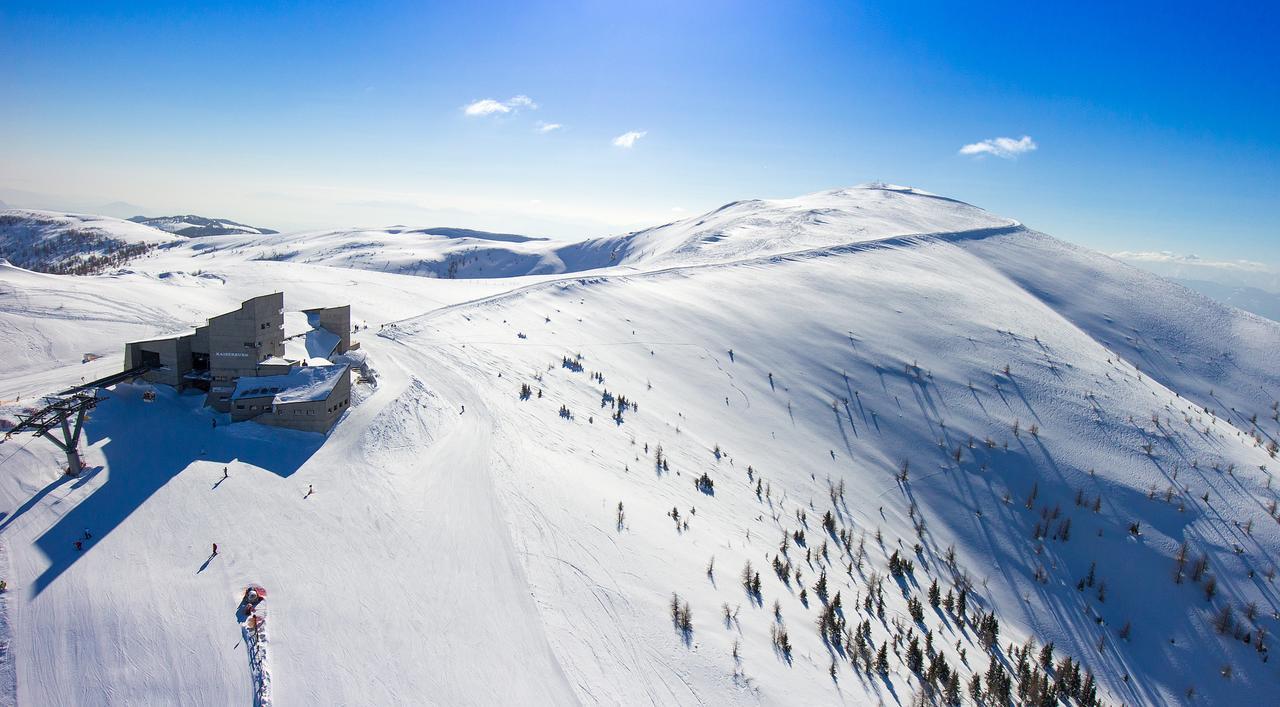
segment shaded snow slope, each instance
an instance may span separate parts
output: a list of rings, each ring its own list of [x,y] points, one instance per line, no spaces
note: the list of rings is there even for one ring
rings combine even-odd
[[[247,583],[268,588],[272,694],[276,703],[445,704],[910,704],[922,686],[905,661],[913,637],[966,682],[989,668],[976,616],[991,610],[1000,619],[995,661],[1015,668],[1009,645],[1050,642],[1095,675],[1107,703],[1144,704],[1247,704],[1276,689],[1280,676],[1256,648],[1259,628],[1274,636],[1280,602],[1272,583],[1280,539],[1271,484],[1280,327],[957,202],[900,188],[869,187],[772,202],[743,202],[683,223],[583,245],[389,230],[212,237],[167,248],[114,274],[75,278],[0,268],[0,320],[9,367],[0,372],[0,418],[9,418],[35,395],[119,368],[122,341],[186,327],[267,290],[284,290],[289,310],[348,303],[375,383],[353,385],[353,404],[328,437],[215,419],[195,395],[117,385],[86,424],[88,473],[77,480],[59,476],[57,449],[25,434],[0,444],[0,535],[9,555],[7,607],[18,703],[249,702],[254,684],[235,611]],[[817,618],[839,591],[847,634],[822,638]],[[927,602],[935,578],[943,595],[969,586],[967,618]],[[865,625],[869,655],[850,655],[853,627]],[[741,586],[745,562],[762,576],[758,598]],[[672,622],[672,593],[691,613],[687,631]],[[893,552],[915,565],[899,578],[887,571]],[[487,279],[435,279],[472,248],[455,272]],[[1181,542],[1189,554],[1180,584],[1173,579]],[[886,674],[866,669],[883,644]],[[1220,634],[1213,624],[1225,606],[1233,624]],[[497,271],[545,274],[513,279],[490,278]],[[71,546],[88,527],[94,536],[80,552]],[[770,640],[785,627],[790,652]]]
[[[1280,350],[1276,346],[1277,323],[1219,303],[1207,297],[1113,258],[1037,233],[1027,231],[963,243],[965,248],[981,256],[1104,346],[1190,400],[1248,432],[1253,426],[1252,418],[1267,419],[1280,395]]]

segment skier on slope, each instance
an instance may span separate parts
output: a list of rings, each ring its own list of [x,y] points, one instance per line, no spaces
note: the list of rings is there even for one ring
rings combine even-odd
[[[218,547],[217,543],[212,543],[212,551],[211,555],[215,557],[218,553]]]

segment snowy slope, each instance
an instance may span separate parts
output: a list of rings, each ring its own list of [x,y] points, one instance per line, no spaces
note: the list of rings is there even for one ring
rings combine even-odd
[[[80,274],[100,271],[144,255],[154,247],[175,241],[177,236],[143,225],[108,217],[18,209],[0,210],[0,258],[20,267],[51,272],[74,272]]]
[[[234,610],[247,583],[268,587],[271,687],[277,704],[638,704],[905,704],[923,688],[905,663],[911,638],[931,643],[963,685],[989,668],[975,616],[993,610],[1000,620],[995,660],[1017,666],[1009,645],[1050,642],[1095,675],[1105,702],[1135,704],[1248,703],[1278,687],[1276,669],[1257,650],[1256,629],[1277,630],[1273,567],[1280,544],[1270,481],[1280,383],[1280,327],[958,202],[899,188],[873,187],[735,205],[675,225],[586,244],[487,240],[485,273],[584,270],[580,275],[448,280],[400,275],[468,239],[386,231],[215,237],[167,249],[111,276],[80,278],[0,271],[0,319],[12,367],[0,375],[1,418],[35,395],[119,364],[120,342],[138,332],[181,328],[267,289],[284,289],[288,309],[349,303],[377,383],[355,385],[352,408],[328,438],[247,424],[213,426],[198,397],[117,385],[87,424],[89,473],[77,480],[58,478],[54,446],[22,435],[0,445],[0,539],[9,551],[7,608],[19,703],[247,702],[254,686]],[[817,579],[825,568],[830,601],[840,591],[847,629],[868,622],[869,657],[819,635]],[[943,595],[969,585],[967,620],[926,600],[934,578]],[[739,575],[748,560],[762,577],[759,598],[744,590]],[[689,631],[672,624],[672,593],[691,610]],[[895,549],[915,570],[895,579],[886,569]],[[1181,584],[1172,580],[1181,542],[1189,551]],[[1236,625],[1220,634],[1212,624],[1225,605]],[[770,642],[779,625],[789,634],[790,653]],[[105,351],[109,358],[80,365],[81,349]],[[885,644],[886,675],[866,666]],[[94,536],[82,553],[70,546],[87,527]],[[775,555],[791,566],[784,582],[771,567]],[[908,598],[924,602],[920,624],[912,618]],[[300,250],[289,258],[261,259],[282,247]]]
[[[193,215],[155,217],[135,216],[127,219],[131,222],[139,223],[171,233],[188,237],[200,237],[236,234],[256,234],[261,235],[278,233],[274,230],[251,226],[226,219],[211,218]]]
[[[391,227],[383,229],[350,229],[293,233],[268,236],[232,236],[204,238],[190,247],[204,254],[225,254],[252,259],[331,266],[434,278],[503,278],[523,275],[562,272],[564,267],[555,254],[554,244],[546,239],[459,229],[413,229],[402,227]]]
[[[906,187],[865,185],[789,199],[734,202],[704,215],[629,234],[570,243],[550,239],[448,228],[412,229],[400,226],[372,229],[299,232],[269,237],[232,237],[212,239],[193,245],[202,252],[227,251],[259,259],[327,265],[441,278],[482,278],[581,272],[618,265],[646,269],[732,261],[796,251],[936,233],[963,233],[974,237],[998,230],[1016,230],[1017,222],[995,216],[967,204]]]
[[[1229,285],[1211,281],[1180,278],[1173,278],[1173,281],[1218,301],[1275,321],[1280,321],[1280,292],[1239,285]]]
[[[823,537],[817,518],[828,509],[872,547],[870,566],[884,572],[884,553],[916,542],[910,507],[928,523],[921,564],[950,584],[943,557],[949,546],[1016,644],[1029,635],[1055,644],[1100,674],[1116,702],[1158,704],[1181,700],[1189,686],[1223,704],[1274,684],[1275,676],[1251,648],[1209,629],[1210,605],[1195,586],[1175,586],[1169,579],[1179,541],[1208,554],[1220,591],[1236,609],[1257,601],[1272,632],[1274,595],[1259,573],[1272,566],[1277,526],[1265,512],[1268,455],[1238,429],[1188,407],[1188,401],[1136,369],[998,271],[952,244],[934,244],[874,249],[849,257],[820,256],[567,283],[407,322],[398,336],[410,346],[432,346],[468,380],[480,381],[478,398],[499,401],[513,450],[504,459],[511,505],[529,557],[554,557],[556,562],[529,562],[530,578],[552,598],[563,652],[586,693],[627,704],[670,690],[683,701],[719,701],[718,681],[738,667],[766,702],[826,702],[844,693],[825,679],[830,656],[812,628],[814,614],[766,569],[782,534],[802,528],[793,512],[806,511],[808,536]],[[779,598],[796,638],[796,665],[777,662],[768,644],[769,611],[749,607],[736,576],[746,559],[765,569],[765,606]],[[693,599],[694,651],[656,621],[673,591]],[[1280,392],[1274,354],[1235,371],[1223,385]],[[650,639],[645,655],[598,643],[590,635],[617,620]],[[1069,542],[1032,541],[1042,511],[1057,508],[1074,522]],[[604,388],[641,404],[617,426],[599,406]],[[642,685],[614,682],[623,665],[598,665],[601,653],[644,664]],[[886,686],[841,670],[851,694],[891,700]],[[867,577],[842,571],[843,557],[829,571],[846,596],[866,591]],[[748,613],[726,631],[715,617],[726,600]],[[688,532],[675,532],[665,511],[698,509]],[[772,485],[773,502],[756,500],[747,464]],[[1075,590],[1093,562],[1108,589]],[[1180,324],[1194,332],[1221,312],[1210,307]],[[545,398],[518,402],[517,380],[545,390]],[[654,473],[652,448],[661,443],[673,472]],[[705,471],[716,481],[713,498],[696,490],[691,481]],[[928,621],[950,644],[964,636],[945,621]],[[561,367],[560,356],[580,354],[586,374]],[[1099,513],[1075,505],[1076,492],[1102,501]],[[831,503],[828,484],[846,482],[845,502]],[[1280,331],[1249,332],[1275,350]],[[893,478],[905,459],[914,471],[905,486]],[[723,576],[713,584],[704,573],[712,555]],[[626,528],[615,531],[617,502],[626,505]],[[1220,346],[1247,349],[1245,342],[1226,332]],[[1227,662],[1237,667],[1233,682],[1216,675]],[[802,687],[792,675],[802,662],[809,676]],[[731,659],[733,640],[742,641],[740,666]],[[817,567],[803,564],[811,592]],[[885,551],[870,539],[878,529],[885,535]],[[568,422],[556,413],[562,403],[574,414]],[[1167,488],[1183,486],[1169,502],[1162,500]],[[1038,497],[1030,510],[1023,505],[1034,487]],[[1126,532],[1133,521],[1142,523],[1139,537]],[[913,594],[929,584],[920,572]],[[716,461],[716,444],[731,456]],[[676,663],[679,684],[666,677]]]
[[[1017,222],[995,216],[970,205],[908,187],[872,184],[827,191],[792,199],[738,201],[727,204],[710,213],[619,237],[584,242],[560,253],[573,271],[584,270],[607,264],[682,266],[712,262],[723,262],[803,250],[873,241],[899,236],[940,233],[977,233],[1018,226]]]

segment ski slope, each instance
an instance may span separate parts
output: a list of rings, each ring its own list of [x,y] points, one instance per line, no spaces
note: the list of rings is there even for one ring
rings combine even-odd
[[[35,396],[119,368],[121,341],[183,328],[266,290],[284,290],[289,310],[349,303],[376,382],[355,385],[352,408],[328,437],[213,419],[198,396],[115,386],[87,424],[87,474],[59,478],[56,448],[23,435],[0,444],[0,537],[9,561],[3,614],[15,678],[8,697],[22,704],[252,702],[254,681],[235,610],[248,584],[266,586],[272,700],[277,704],[909,704],[924,687],[905,662],[909,639],[931,632],[936,653],[967,683],[989,667],[973,616],[990,610],[999,617],[997,660],[1017,664],[1007,648],[1049,642],[1094,675],[1106,704],[1143,704],[1252,702],[1277,687],[1277,669],[1256,649],[1257,628],[1274,635],[1279,604],[1272,578],[1280,532],[1269,508],[1280,381],[1280,326],[961,203],[906,188],[871,186],[784,200],[744,202],[658,229],[582,243],[488,240],[495,268],[521,277],[416,277],[398,263],[449,261],[434,240],[484,239],[404,233],[400,251],[366,232],[210,237],[168,248],[117,272],[85,278],[0,270],[0,322],[10,365],[0,377],[1,419]],[[884,675],[818,633],[822,571],[850,629],[867,620],[870,649],[888,646]],[[943,593],[969,585],[969,621],[926,603],[920,624],[909,609],[936,578]],[[692,614],[688,632],[672,624],[673,592]],[[746,562],[762,575],[758,599],[739,580]],[[895,549],[915,570],[895,578],[886,567]],[[1219,633],[1212,624],[1224,605],[1241,628]],[[1182,583],[1172,581],[1181,542],[1191,556]],[[775,555],[792,564],[784,582],[771,567]],[[1203,553],[1209,569],[1193,580],[1190,565]],[[790,652],[770,641],[785,626]],[[862,608],[870,592],[883,610]]]

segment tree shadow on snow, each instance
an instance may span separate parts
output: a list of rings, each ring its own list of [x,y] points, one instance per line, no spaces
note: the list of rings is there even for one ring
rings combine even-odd
[[[99,447],[107,462],[108,478],[34,541],[51,564],[33,583],[33,596],[41,593],[81,556],[92,551],[96,540],[106,536],[158,490],[196,461],[208,462],[210,473],[234,462],[264,469],[283,477],[289,477],[309,459],[326,440],[323,435],[269,427],[252,422],[227,424],[227,417],[202,406],[203,394],[181,394],[162,386],[156,388],[157,400],[149,403],[142,400],[143,387],[120,385],[111,390],[85,423],[85,444]],[[54,489],[72,479],[65,476],[36,495],[19,512],[34,504]],[[82,538],[85,528],[95,537],[78,552],[72,543]],[[216,417],[220,423],[214,428],[211,421]]]

